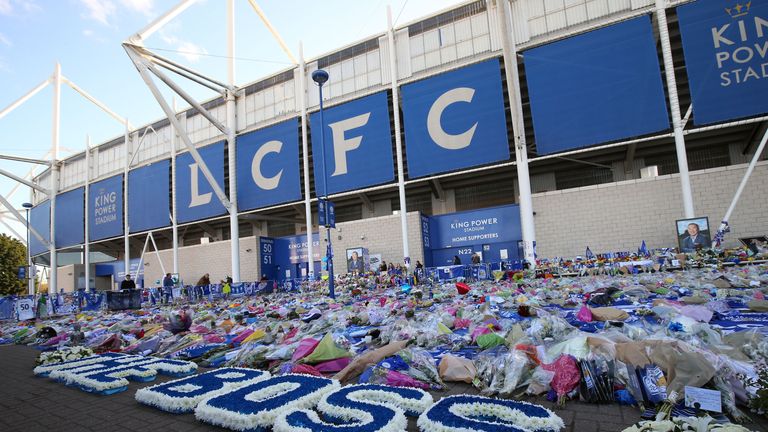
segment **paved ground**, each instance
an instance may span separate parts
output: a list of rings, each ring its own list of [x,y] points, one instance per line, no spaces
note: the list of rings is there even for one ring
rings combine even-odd
[[[109,396],[97,396],[62,385],[45,378],[35,378],[32,373],[35,358],[40,351],[22,346],[0,346],[0,431],[6,432],[19,431],[27,432],[84,431],[104,432],[113,431],[145,431],[150,430],[175,431],[224,431],[196,421],[193,415],[171,415],[135,402],[134,395],[136,390],[151,384],[141,383],[131,383],[127,391]],[[639,420],[639,409],[614,405],[593,405],[570,401],[563,409],[554,410],[565,421],[567,432],[618,432]],[[434,395],[437,397],[470,391],[468,387],[455,385],[447,392]],[[750,429],[762,432],[768,432],[768,423],[763,418],[759,423],[747,425]],[[542,399],[531,400],[553,410],[552,404]],[[156,383],[170,379],[159,375]],[[416,431],[415,423],[412,419],[409,429]]]

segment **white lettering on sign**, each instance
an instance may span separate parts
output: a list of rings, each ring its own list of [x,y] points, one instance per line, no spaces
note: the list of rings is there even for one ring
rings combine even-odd
[[[334,154],[334,160],[335,168],[332,176],[348,174],[346,153],[356,149],[360,146],[363,138],[362,136],[357,136],[347,139],[345,136],[346,131],[358,128],[366,125],[372,113],[368,112],[354,117],[337,122],[328,124],[332,131],[332,135]]]
[[[95,225],[100,225],[106,223],[117,221],[117,210],[116,206],[117,200],[117,193],[114,191],[107,193],[102,189],[100,189],[94,199],[94,221]]]
[[[427,127],[429,135],[436,144],[441,147],[450,150],[458,150],[469,146],[478,124],[478,121],[468,130],[459,134],[450,134],[445,131],[441,124],[441,120],[443,112],[449,105],[460,102],[471,103],[475,92],[474,88],[460,87],[448,91],[443,94],[434,102],[429,111],[427,119]]]
[[[279,141],[273,140],[266,143],[258,149],[253,159],[251,169],[252,177],[256,185],[265,190],[272,190],[277,188],[283,172],[282,168],[276,175],[268,178],[263,175],[261,171],[261,162],[266,155],[270,153],[280,153],[282,148],[283,143]]]
[[[711,32],[714,50],[718,50],[715,54],[715,59],[718,69],[723,70],[720,74],[720,86],[727,87],[733,84],[741,84],[752,80],[768,78],[768,41],[758,40],[766,37],[768,26],[768,20],[755,15],[751,20],[740,20],[735,23],[728,23],[718,27],[711,28]]]
[[[188,207],[194,207],[207,204],[211,201],[212,195],[212,191],[201,195],[199,193],[199,185],[198,181],[199,177],[199,168],[197,162],[189,165],[191,173],[191,196],[190,203]]]

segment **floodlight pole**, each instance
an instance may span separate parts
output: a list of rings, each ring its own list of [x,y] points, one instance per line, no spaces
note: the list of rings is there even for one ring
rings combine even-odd
[[[679,103],[673,59],[668,29],[666,13],[666,0],[656,0],[656,13],[664,64],[665,73],[669,98],[673,128],[681,185],[684,214],[685,218],[691,218],[695,217],[692,192],[689,173],[683,128]]]
[[[53,92],[52,137],[52,146],[51,177],[50,211],[50,262],[49,293],[54,295],[57,291],[57,267],[58,267],[55,236],[56,232],[55,226],[56,206],[56,198],[59,188],[59,167],[58,163],[59,153],[60,127],[61,84],[61,65],[57,63],[55,69],[53,80],[54,87]]]
[[[312,73],[312,78],[318,86],[319,90],[319,111],[320,125],[319,129],[323,176],[323,194],[326,201],[325,208],[326,215],[325,220],[326,224],[327,244],[327,249],[326,254],[329,277],[329,297],[335,300],[335,279],[333,265],[333,253],[330,229],[330,222],[328,219],[328,211],[327,207],[328,203],[327,166],[326,161],[324,133],[325,131],[323,99],[323,91],[322,93],[323,84],[327,81],[329,77],[328,73],[322,70],[317,70]],[[312,240],[308,239],[308,243]]]
[[[225,91],[226,104],[227,144],[229,180],[229,200],[231,205],[229,209],[231,258],[232,272],[231,276],[234,283],[240,283],[240,254],[239,229],[237,197],[236,132],[237,128],[236,105],[236,93],[233,89],[235,85],[235,15],[234,0],[227,0],[227,42],[228,64],[228,83],[231,88]]]
[[[398,80],[398,71],[396,57],[395,32],[392,20],[391,6],[387,5],[387,12],[388,32],[391,88],[392,93],[396,155],[398,175],[398,188],[400,208],[400,216],[402,240],[403,253],[406,270],[410,269],[410,260],[407,217],[407,207],[405,187],[403,156],[401,134]]]
[[[508,14],[507,7],[510,1],[497,2],[497,10],[503,33],[502,41],[503,57],[507,82],[507,90],[510,102],[510,113],[513,129],[517,176],[520,199],[520,214],[522,237],[524,248],[524,258],[532,267],[536,266],[534,245],[536,240],[532,198],[528,162],[527,147],[524,124],[523,113],[517,57],[517,50],[514,38],[514,22]]]
[[[300,87],[299,92],[299,97],[301,113],[302,149],[303,155],[302,159],[304,176],[304,195],[307,243],[307,277],[309,281],[314,280],[313,238],[313,226],[311,201],[309,160],[308,145],[307,122],[306,66],[303,54],[303,43],[299,42],[299,83]]]

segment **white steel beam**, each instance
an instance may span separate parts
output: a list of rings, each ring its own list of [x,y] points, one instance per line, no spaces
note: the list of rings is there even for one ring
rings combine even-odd
[[[113,111],[103,103],[98,100],[94,97],[89,94],[70,80],[62,76],[62,81],[68,85],[74,90],[89,101],[98,107],[107,114],[117,121],[122,124],[127,123],[132,129],[132,127],[128,121]]]
[[[9,155],[0,155],[0,159],[28,163],[34,164],[45,165],[49,166],[52,164],[50,160],[45,160],[29,158],[15,156]],[[53,151],[50,151],[46,154],[50,155]]]
[[[14,236],[26,246],[27,245],[26,238],[27,237],[23,236],[16,231],[10,224],[5,221],[3,217],[0,217],[0,224],[4,225]]]
[[[124,189],[123,193],[124,199],[124,232],[123,236],[124,248],[124,274],[129,274],[130,268],[130,253],[129,222],[129,204],[128,183],[131,155],[130,142],[131,144],[131,136],[128,124],[126,120],[124,132],[124,147],[125,159],[123,180]]]
[[[175,114],[162,95],[149,74],[149,66],[145,60],[139,57],[130,45],[123,45],[145,83],[149,88],[155,98],[176,130],[188,150],[212,188],[217,197],[225,208],[229,211],[232,206],[229,200],[219,184],[214,178],[207,165],[194,146],[180,121],[176,118]]]
[[[309,280],[314,280],[313,238],[312,206],[311,205],[310,174],[308,148],[307,119],[307,104],[306,81],[306,66],[303,53],[303,43],[299,42],[299,47],[299,95],[298,95],[300,106],[301,115],[302,147],[302,159],[304,179],[304,193],[305,221],[307,237],[307,276]]]
[[[58,264],[57,257],[55,231],[56,231],[56,197],[59,187],[59,182],[60,166],[58,166],[60,138],[60,118],[61,96],[61,65],[57,63],[55,69],[53,81],[54,86],[53,97],[52,124],[52,146],[51,175],[50,214],[50,266],[49,293],[53,294],[57,294],[57,270]]]
[[[26,226],[27,224],[27,220],[21,214],[17,209],[15,209],[7,199],[0,194],[0,203],[7,208],[10,212],[18,221]],[[31,233],[42,243],[47,247],[50,247],[51,243],[44,239],[40,233],[36,230],[30,224],[29,227]]]
[[[226,102],[226,127],[223,131],[227,136],[227,145],[229,181],[229,199],[231,206],[229,210],[230,228],[231,276],[234,283],[240,283],[240,259],[239,224],[237,210],[237,179],[236,148],[236,132],[237,126],[236,91],[227,89],[225,96]],[[234,61],[235,51],[235,15],[234,0],[227,0],[227,20],[226,27],[227,31],[228,73],[228,83],[233,89],[235,85],[235,65]]]
[[[179,258],[178,249],[179,245],[178,238],[177,207],[176,184],[177,167],[176,166],[176,132],[172,130],[170,135],[171,153],[171,189],[172,211],[171,217],[172,223],[172,238],[173,270],[175,274],[179,274]],[[173,109],[174,113],[177,112],[176,100],[174,96],[173,101]]]
[[[84,204],[85,202],[84,215],[84,255],[83,259],[85,278],[85,289],[87,292],[90,288],[90,226],[89,207],[90,199],[89,195],[90,189],[91,159],[90,155],[91,151],[91,140],[90,135],[86,135],[85,155],[86,175],[85,179]]]
[[[251,6],[280,46],[285,53],[295,65],[299,63],[296,59],[277,31],[268,19],[263,11],[259,6],[255,0],[248,0]]]
[[[37,86],[21,97],[6,107],[0,110],[0,119],[11,112],[24,103],[36,94],[43,90],[47,85],[51,83],[53,78],[48,78]]]
[[[134,44],[140,45],[150,36],[189,7],[197,0],[181,0],[178,4],[168,11],[148,24],[138,32],[128,39]]]
[[[406,269],[410,269],[410,260],[407,219],[407,206],[405,190],[405,182],[403,162],[403,153],[402,146],[399,102],[398,71],[396,56],[395,33],[392,20],[391,6],[387,5],[387,10],[388,36],[389,46],[390,76],[393,106],[395,140],[398,180],[398,190],[400,209],[400,215],[403,255],[403,259]]]
[[[520,214],[522,233],[522,239],[524,247],[524,258],[531,266],[535,266],[535,229],[528,162],[527,147],[524,124],[520,85],[520,79],[518,70],[516,45],[513,39],[514,31],[513,25],[514,21],[510,18],[508,9],[510,5],[508,0],[497,3],[497,11],[502,32],[503,57],[507,82],[507,90],[510,102],[510,112],[513,128],[518,185],[520,196]]]
[[[3,169],[0,169],[0,175],[3,175],[29,187],[39,191],[47,195],[50,195],[50,190],[42,187],[30,181],[23,178],[19,177],[14,174]]]
[[[667,23],[666,12],[666,0],[656,0],[656,13],[663,58],[673,126],[673,131],[677,156],[681,185],[684,214],[686,218],[693,218],[695,215],[692,192],[685,145],[685,141],[679,103],[673,59]]]
[[[716,237],[721,239],[723,235],[727,232],[730,218],[750,177],[766,146],[766,142],[768,142],[768,129],[764,134],[762,139],[751,160],[726,212],[718,229]],[[718,246],[716,240],[713,240],[712,247]]]

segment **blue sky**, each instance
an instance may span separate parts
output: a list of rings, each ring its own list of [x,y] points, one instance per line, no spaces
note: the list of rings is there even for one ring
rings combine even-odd
[[[121,47],[121,42],[178,2],[173,0],[0,0],[0,109],[4,108],[52,75],[56,61],[61,63],[63,75],[137,126],[162,118],[162,112]],[[305,58],[310,59],[386,30],[386,5],[391,5],[397,26],[463,2],[458,0],[262,0],[259,4],[294,54],[298,55],[299,41],[303,41]],[[197,0],[199,1],[145,41],[145,45],[158,53],[223,81],[226,77],[225,0]],[[289,67],[291,62],[274,40],[246,0],[236,0],[236,79],[238,84],[248,83]],[[0,120],[0,153],[42,159],[51,147],[52,89],[47,88]],[[87,133],[96,145],[121,134],[124,127],[66,86],[62,86],[61,144],[63,157],[83,150]],[[32,165],[0,160],[0,167],[21,176],[26,174]],[[22,186],[10,200],[17,208],[30,197],[28,189]],[[199,99],[209,99],[214,94],[198,86],[186,85],[186,89]],[[0,193],[7,197],[15,182],[0,176]],[[23,225],[10,223],[19,233],[24,234]],[[8,229],[0,223],[0,232],[9,233]]]

